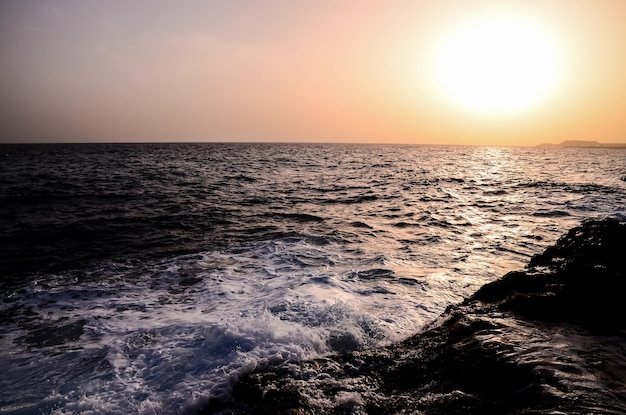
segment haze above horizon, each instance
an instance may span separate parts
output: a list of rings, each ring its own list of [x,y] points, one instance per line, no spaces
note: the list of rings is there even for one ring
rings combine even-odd
[[[157,141],[332,142],[505,145],[532,145],[569,140],[596,141],[600,143],[626,142],[626,117],[622,116],[626,97],[626,1],[611,0],[573,2],[564,0],[514,2],[442,0],[374,2],[349,0],[308,2],[235,0],[228,2],[188,0],[178,2],[134,1],[7,0],[0,5],[0,142],[153,142]]]

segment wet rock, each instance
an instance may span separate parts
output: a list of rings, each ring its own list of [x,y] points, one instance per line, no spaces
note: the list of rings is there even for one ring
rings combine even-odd
[[[543,253],[532,258],[526,272],[512,272],[501,279],[483,287],[475,294],[474,298],[489,302],[498,302],[498,307],[502,310],[511,311],[530,319],[563,323],[577,324],[596,332],[622,330],[626,328],[626,308],[623,302],[623,296],[626,289],[626,248],[625,225],[611,220],[588,223],[571,231]]]
[[[356,351],[313,361],[280,364],[259,369],[238,380],[231,398],[210,400],[199,413],[212,414],[477,414],[626,413],[626,307],[623,302],[626,264],[626,223],[606,220],[589,222],[572,230],[544,253],[533,257],[526,270],[509,273],[501,279],[485,286],[461,304],[451,307],[430,327],[401,343],[375,351]]]

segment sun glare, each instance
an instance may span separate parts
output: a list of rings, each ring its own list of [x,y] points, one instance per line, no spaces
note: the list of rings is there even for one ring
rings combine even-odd
[[[516,16],[504,15],[490,15],[477,18],[460,25],[446,36],[439,46],[435,59],[435,75],[438,87],[445,96],[459,106],[474,113],[486,116],[505,116],[520,113],[544,102],[558,86],[562,64],[559,49],[554,38],[534,22]]]

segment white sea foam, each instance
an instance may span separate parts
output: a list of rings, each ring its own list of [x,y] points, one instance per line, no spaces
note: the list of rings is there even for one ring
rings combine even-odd
[[[199,399],[227,393],[235,378],[260,366],[283,361],[306,359],[334,351],[343,351],[379,346],[409,335],[440,312],[449,300],[435,293],[421,297],[423,283],[404,269],[401,261],[388,261],[372,274],[370,267],[344,261],[337,246],[312,246],[308,241],[293,239],[286,241],[271,241],[229,251],[200,253],[141,265],[111,264],[84,271],[81,275],[52,275],[41,279],[9,302],[17,322],[2,339],[4,367],[12,380],[20,378],[32,387],[44,376],[48,383],[39,388],[32,407],[20,409],[25,397],[4,395],[3,399],[17,404],[3,407],[5,413],[42,412],[54,409],[53,413],[155,413],[180,411]],[[42,330],[56,329],[84,321],[82,336],[46,343],[50,333],[32,334]],[[306,266],[309,258],[325,259],[326,265]],[[22,365],[36,365],[40,368],[28,376]]]
[[[8,379],[22,379],[25,396],[3,394],[4,413],[135,413],[142,414],[183,412],[208,398],[227,394],[238,376],[272,363],[311,358],[332,352],[378,347],[408,336],[441,313],[447,305],[458,301],[481,283],[481,279],[465,280],[461,271],[456,272],[434,268],[429,271],[402,260],[363,255],[371,260],[357,261],[343,257],[341,246],[315,246],[302,238],[258,243],[244,248],[182,256],[144,264],[110,264],[86,270],[81,274],[47,276],[11,298],[2,311],[15,313],[15,325],[6,328],[1,340],[2,368]],[[38,330],[72,330],[60,328],[84,321],[82,336],[46,343],[47,333],[36,334]],[[484,265],[475,264],[472,271],[485,273]],[[325,264],[306,265],[310,257]]]
[[[525,264],[534,255],[583,218],[611,214],[624,216],[624,182],[596,170],[580,177],[577,158],[567,163],[560,185],[549,181],[560,171],[552,153],[526,155],[497,149],[451,150],[446,163],[438,163],[449,149],[442,148],[422,163],[434,172],[416,171],[415,160],[399,159],[378,197],[366,203],[353,203],[380,177],[359,177],[378,158],[375,152],[360,150],[371,159],[365,163],[346,156],[356,171],[337,169],[333,180],[344,180],[360,190],[353,194],[323,183],[317,166],[309,172],[293,167],[284,182],[301,181],[296,187],[311,197],[319,197],[310,188],[319,183],[323,196],[318,204],[299,199],[294,205],[311,215],[298,218],[323,221],[323,231],[287,224],[280,237],[229,247],[147,261],[110,262],[57,274],[43,274],[7,292],[0,304],[0,373],[0,413],[7,414],[155,414],[184,412],[211,397],[227,394],[237,377],[274,362],[297,361],[335,352],[378,347],[407,337],[438,316],[450,304],[458,302],[485,283]],[[358,396],[344,395],[336,398],[347,407],[359,405]],[[541,161],[548,166],[541,172],[526,171]],[[260,177],[246,190],[255,196]],[[396,199],[382,200],[386,194],[402,195]],[[603,165],[611,165],[609,156],[602,154]],[[597,188],[583,183],[601,183]],[[242,227],[255,218],[247,217]]]

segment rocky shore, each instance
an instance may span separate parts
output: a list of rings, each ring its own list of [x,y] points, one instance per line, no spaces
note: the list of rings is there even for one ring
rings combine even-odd
[[[435,322],[421,332],[401,343],[380,350],[348,353],[305,362],[288,363],[261,368],[238,380],[230,398],[207,401],[198,412],[204,414],[532,414],[626,414],[626,247],[626,223],[608,220],[590,221],[572,230],[542,254],[533,257],[525,270],[509,273],[499,280],[485,286],[461,304],[451,307]]]

